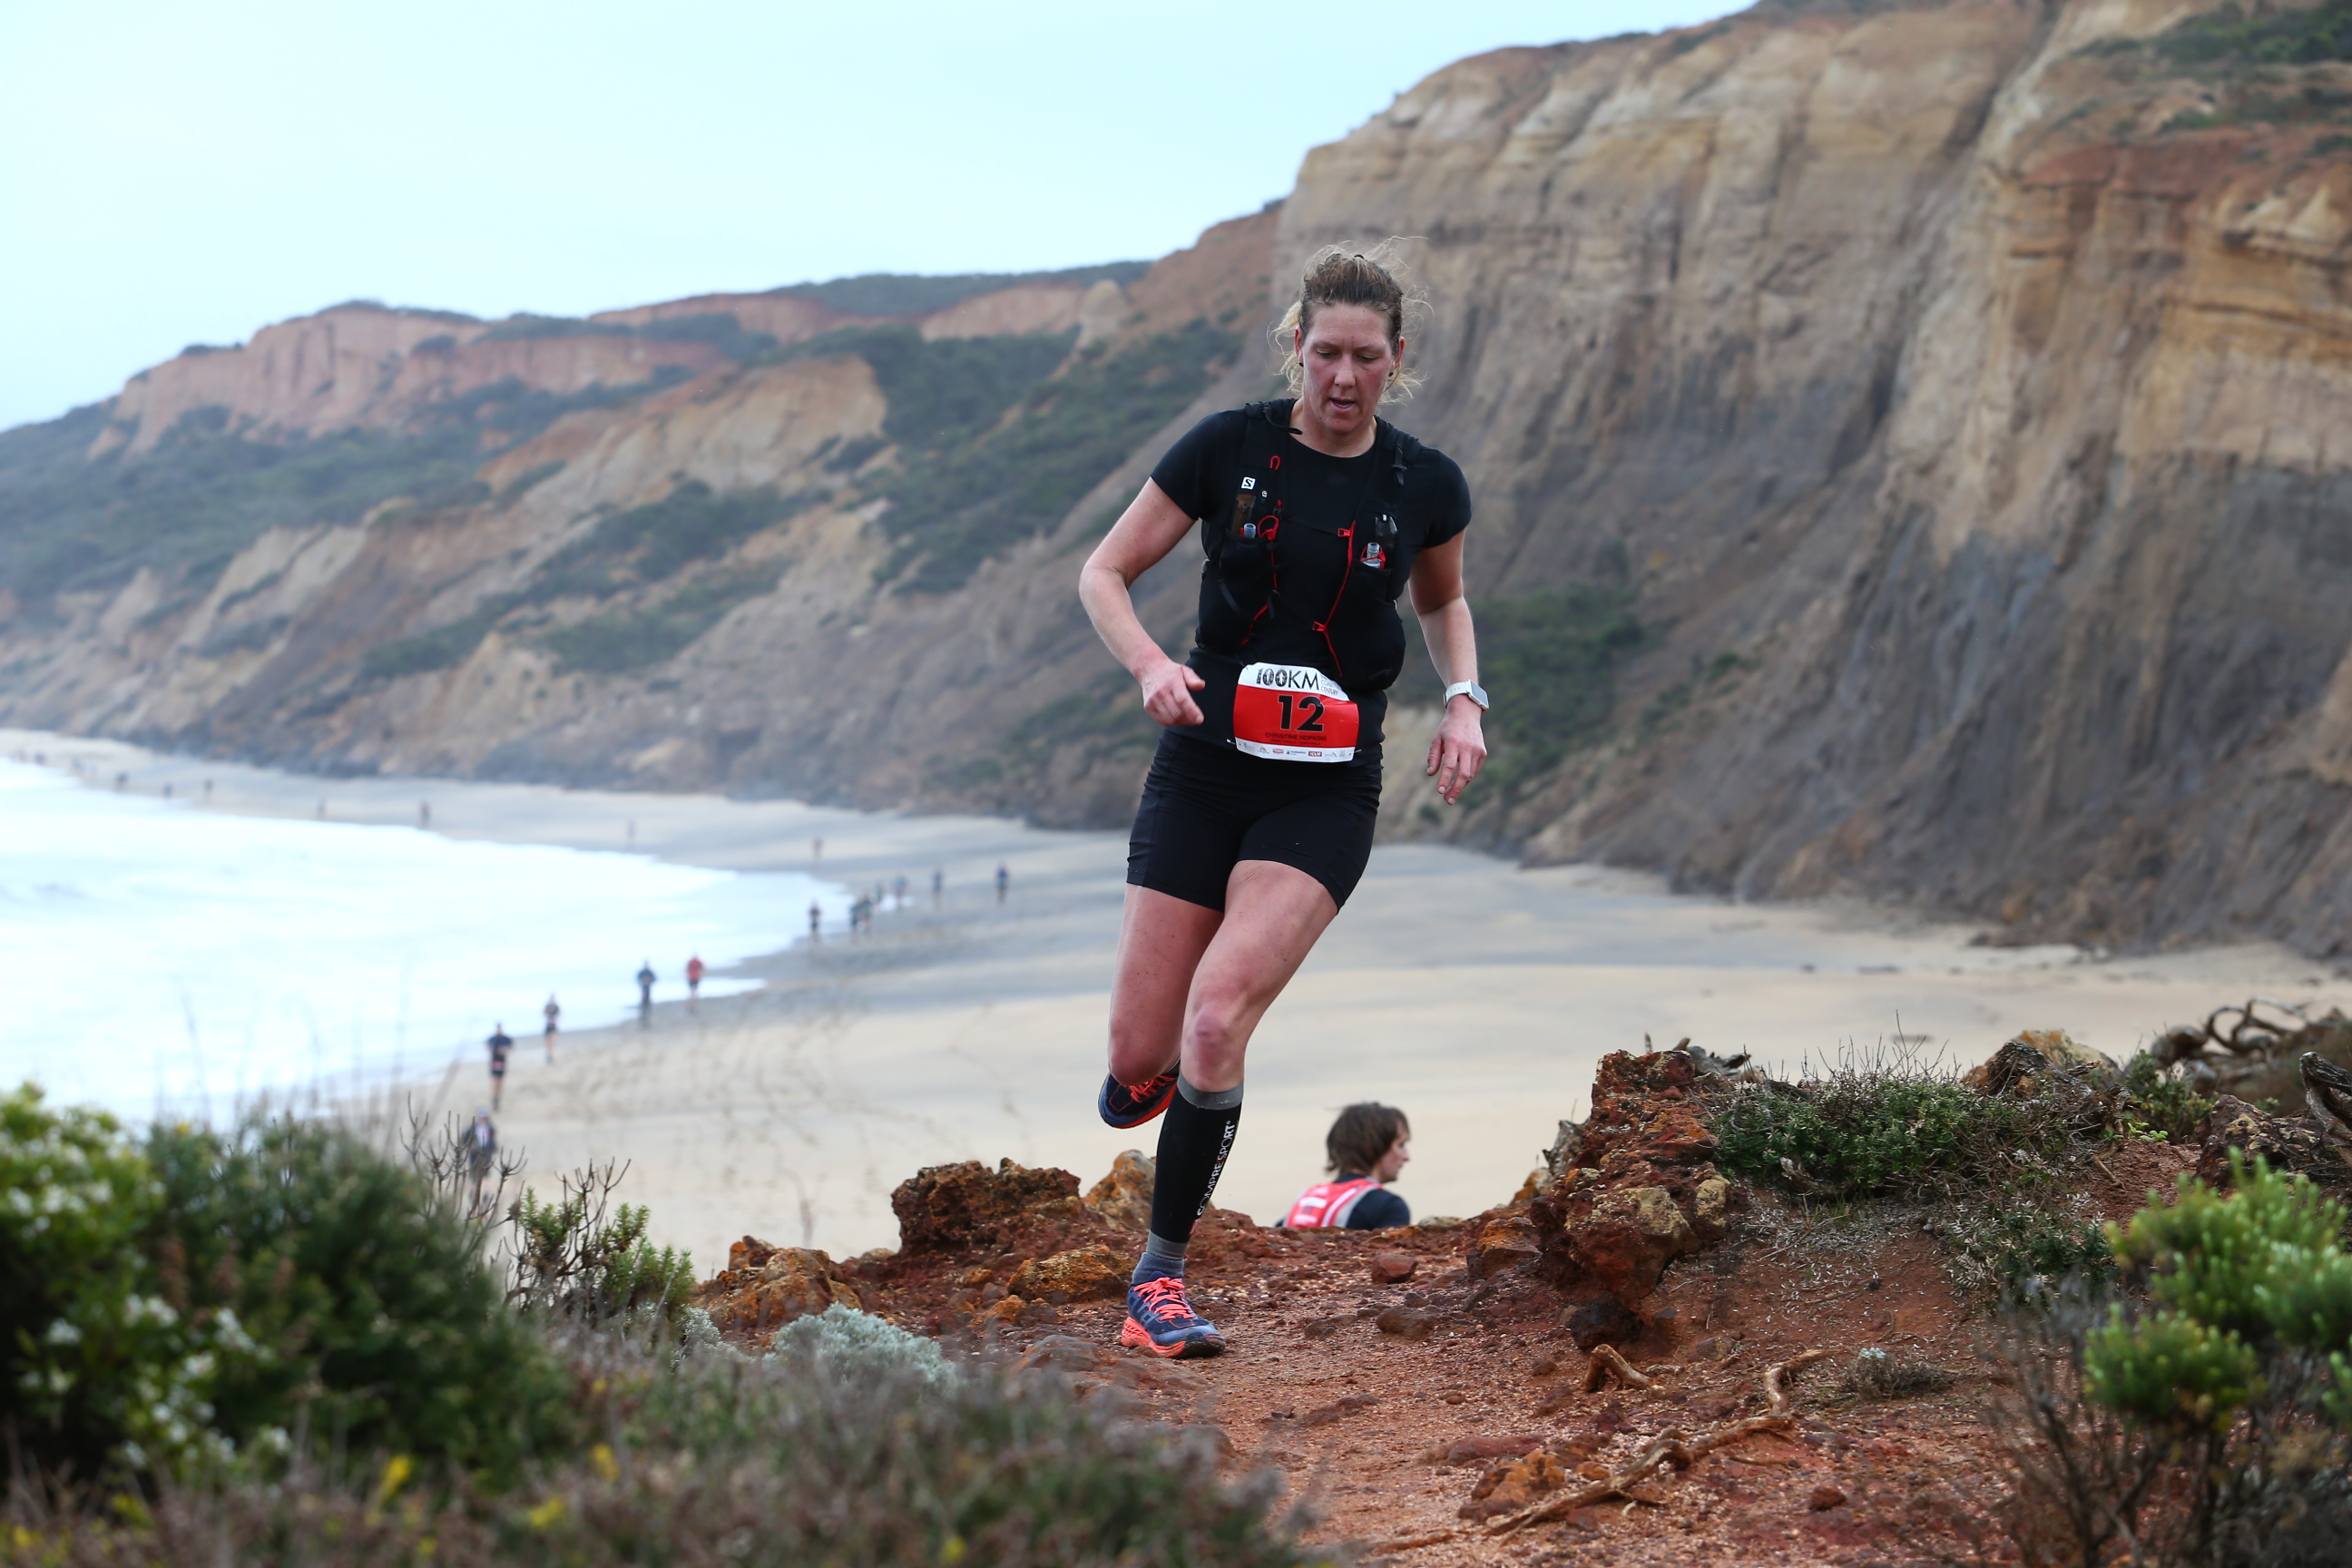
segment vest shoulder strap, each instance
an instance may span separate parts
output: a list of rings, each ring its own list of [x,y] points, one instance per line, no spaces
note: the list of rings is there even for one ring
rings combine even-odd
[[[1392,500],[1402,494],[1409,468],[1423,449],[1423,442],[1383,419],[1379,422],[1378,445],[1388,456],[1386,470],[1381,478]]]

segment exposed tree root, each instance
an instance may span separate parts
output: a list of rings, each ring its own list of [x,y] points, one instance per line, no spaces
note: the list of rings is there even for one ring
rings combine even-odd
[[[1615,1496],[1631,1496],[1628,1489],[1664,1466],[1685,1470],[1711,1450],[1755,1432],[1787,1430],[1792,1422],[1792,1403],[1784,1384],[1786,1375],[1827,1356],[1828,1351],[1813,1348],[1767,1368],[1762,1379],[1769,1414],[1738,1420],[1689,1438],[1669,1429],[1623,1468],[1584,1488],[1558,1495],[1487,1527],[1486,1534],[1499,1536],[1562,1517],[1574,1510]]]
[[[1761,1377],[1769,1413],[1738,1420],[1689,1437],[1673,1429],[1663,1434],[1627,1465],[1602,1479],[1572,1490],[1560,1492],[1532,1507],[1487,1525],[1483,1533],[1500,1537],[1565,1517],[1577,1510],[1617,1497],[1633,1498],[1630,1489],[1664,1466],[1683,1471],[1712,1450],[1759,1431],[1786,1432],[1793,1423],[1793,1403],[1784,1383],[1788,1375],[1829,1355],[1828,1350],[1810,1349],[1768,1368]],[[1469,1532],[1445,1529],[1373,1543],[1367,1549],[1373,1554],[1395,1552],[1442,1543]],[[1651,1386],[1653,1381],[1632,1370],[1611,1347],[1601,1346],[1592,1355],[1595,1369],[1606,1364],[1639,1386]]]
[[[1583,1392],[1594,1392],[1601,1387],[1609,1375],[1612,1374],[1626,1386],[1647,1389],[1655,1386],[1654,1380],[1633,1368],[1614,1347],[1600,1343],[1592,1351],[1583,1384]]]

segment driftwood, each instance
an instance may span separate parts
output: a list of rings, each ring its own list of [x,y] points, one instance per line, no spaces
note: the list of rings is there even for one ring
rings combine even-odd
[[[1557,1494],[1542,1502],[1487,1525],[1482,1533],[1496,1538],[1565,1517],[1575,1510],[1616,1497],[1631,1497],[1630,1489],[1664,1467],[1685,1470],[1706,1453],[1759,1431],[1786,1432],[1793,1424],[1793,1403],[1785,1384],[1786,1376],[1829,1355],[1828,1350],[1808,1350],[1766,1369],[1762,1380],[1769,1413],[1735,1421],[1689,1437],[1674,1429],[1664,1433],[1623,1468],[1587,1486]],[[1368,1550],[1372,1554],[1391,1553],[1442,1543],[1468,1533],[1460,1530],[1442,1530],[1373,1543]],[[1601,1351],[1608,1351],[1610,1361],[1623,1364],[1609,1346],[1595,1352],[1594,1365],[1602,1364]]]

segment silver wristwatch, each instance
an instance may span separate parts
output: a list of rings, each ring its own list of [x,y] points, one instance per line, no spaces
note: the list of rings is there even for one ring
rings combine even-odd
[[[1460,681],[1448,686],[1444,691],[1444,701],[1449,703],[1454,696],[1466,694],[1482,711],[1489,710],[1490,704],[1485,689],[1475,681]]]

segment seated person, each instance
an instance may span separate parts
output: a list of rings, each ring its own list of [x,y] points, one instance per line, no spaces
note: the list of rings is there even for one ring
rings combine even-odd
[[[1336,1179],[1313,1184],[1298,1199],[1282,1224],[1292,1228],[1327,1227],[1368,1230],[1406,1226],[1412,1222],[1409,1205],[1384,1186],[1396,1179],[1409,1158],[1410,1126],[1402,1111],[1372,1101],[1346,1106],[1327,1135],[1327,1168]]]

